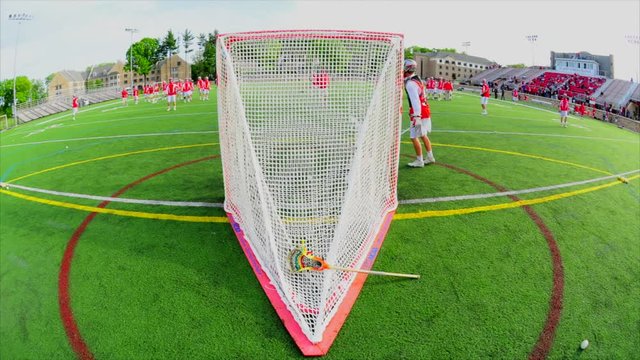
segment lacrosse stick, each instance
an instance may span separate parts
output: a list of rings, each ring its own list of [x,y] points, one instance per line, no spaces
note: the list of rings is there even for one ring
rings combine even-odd
[[[315,255],[305,247],[304,242],[300,248],[292,249],[289,254],[289,259],[291,270],[295,272],[312,271],[337,270],[349,272],[354,272],[375,275],[390,276],[410,278],[418,279],[421,275],[386,272],[341,267],[329,265],[325,260],[320,257]]]

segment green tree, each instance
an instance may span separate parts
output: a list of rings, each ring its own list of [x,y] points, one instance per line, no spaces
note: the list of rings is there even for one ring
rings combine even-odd
[[[191,46],[195,38],[192,33],[189,29],[185,29],[184,33],[182,35],[182,41],[184,49],[185,57],[185,61],[189,62],[188,61],[188,54],[192,52]]]
[[[202,49],[195,57],[194,62],[191,68],[192,77],[202,76],[201,77],[207,76],[211,79],[214,79],[216,75],[216,41],[218,34],[218,30],[214,30],[214,33],[204,34],[200,34],[198,37],[198,45],[202,44]],[[204,38],[204,42],[201,42]]]
[[[8,116],[12,116],[12,105],[14,100],[13,93],[13,79],[8,79],[0,82],[0,95],[1,99],[0,114],[5,114]],[[30,94],[32,94],[32,82],[25,76],[18,76],[15,83],[17,104],[26,103],[30,98]]]
[[[521,63],[518,64],[506,65],[506,67],[519,68],[525,68],[526,66],[525,64]]]
[[[446,52],[457,53],[457,50],[453,48],[429,48],[417,46],[413,46],[409,47],[407,47],[404,51],[405,59],[413,59],[415,53],[421,53],[442,52]]]
[[[158,49],[160,45],[157,39],[151,38],[144,38],[133,44],[127,52],[127,55],[133,54],[133,69],[136,73],[144,76],[145,83],[147,77],[154,65],[158,60]],[[124,67],[125,71],[129,71],[129,60],[127,57],[127,62]]]

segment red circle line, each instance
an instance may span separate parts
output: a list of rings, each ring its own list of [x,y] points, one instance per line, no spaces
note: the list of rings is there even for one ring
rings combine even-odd
[[[98,213],[92,211],[84,220],[75,231],[69,241],[64,252],[60,269],[58,283],[58,297],[61,319],[68,339],[73,350],[79,359],[86,360],[93,360],[94,356],[84,340],[80,332],[72,310],[69,290],[71,266],[76,247],[82,235],[85,231],[87,227],[94,219]],[[118,197],[130,189],[139,184],[154,177],[168,172],[184,166],[219,157],[219,155],[213,155],[175,165],[145,176],[125,186],[110,196],[113,197]],[[97,208],[104,208],[112,201],[106,200],[99,204]]]

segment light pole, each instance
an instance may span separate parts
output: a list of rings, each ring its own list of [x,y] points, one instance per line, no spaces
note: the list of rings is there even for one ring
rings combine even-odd
[[[17,54],[19,35],[20,24],[24,21],[28,21],[32,20],[33,16],[29,14],[23,13],[17,14],[9,14],[8,19],[14,21],[18,21],[18,27],[16,33],[16,41],[14,59],[14,70],[13,93],[13,100],[12,113],[14,118],[18,117],[17,116],[17,109],[16,86],[16,74],[17,58]]]
[[[469,55],[468,54],[468,49],[471,45],[471,42],[469,41],[464,41],[466,42],[462,42],[461,46],[465,48],[465,54]]]
[[[132,52],[133,34],[139,31],[138,29],[134,28],[125,28],[125,31],[130,32],[131,35],[130,44],[129,54],[130,58],[130,76],[129,80],[131,88],[131,91],[133,91],[133,73],[132,62],[133,56]]]
[[[635,64],[635,82],[637,83],[640,79],[639,75],[640,67],[640,55],[637,53],[640,52],[640,35],[635,34],[637,35],[626,35],[625,38],[626,38],[628,43],[632,45],[633,46],[634,44],[636,48],[635,51],[635,56],[637,60]]]
[[[537,41],[538,37],[538,35],[527,35],[526,38],[532,45],[532,66],[535,66],[535,51],[534,46],[535,48],[535,42]]]

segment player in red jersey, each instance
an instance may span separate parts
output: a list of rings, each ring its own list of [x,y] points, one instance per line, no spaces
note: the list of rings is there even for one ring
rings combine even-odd
[[[517,102],[519,99],[519,94],[518,89],[516,86],[512,91],[512,101]]]
[[[77,119],[76,118],[76,115],[78,111],[79,106],[78,97],[75,95],[73,95],[72,102],[72,108],[73,120]]]
[[[136,85],[133,90],[134,104],[138,105],[139,92],[138,88]]]
[[[567,117],[570,106],[567,97],[563,95],[559,105],[560,119],[561,126],[566,128],[567,126]]]
[[[203,94],[204,82],[200,76],[198,76],[197,83],[199,95],[199,99],[202,100],[203,100]]]
[[[175,111],[177,107],[177,103],[176,99],[177,95],[177,84],[176,84],[171,80],[173,79],[169,79],[169,83],[168,83],[166,88],[167,94],[167,102],[168,106],[167,111],[170,111],[171,103],[173,103],[173,110]]]
[[[204,100],[209,100],[210,84],[210,82],[208,77],[207,75],[203,81],[204,96]]]
[[[489,86],[486,80],[487,79],[483,79],[483,82],[481,90],[481,97],[482,115],[486,115],[488,114],[487,109],[488,100],[491,95],[490,87]]]
[[[453,89],[453,85],[451,81],[447,80],[444,84],[445,97],[445,101],[450,101],[452,96]]]
[[[410,135],[413,146],[416,153],[416,160],[408,164],[411,167],[424,167],[425,164],[434,163],[435,159],[432,152],[432,149],[428,134],[431,130],[430,108],[426,98],[425,87],[421,79],[415,73],[417,65],[414,60],[408,59],[404,63],[404,76],[405,88],[410,106],[409,114],[411,119]],[[422,148],[419,139],[423,140],[427,153],[426,161],[423,157]]]
[[[123,88],[122,93],[121,91],[122,100],[122,104],[123,106],[127,106],[128,94],[128,92],[126,88]]]

